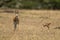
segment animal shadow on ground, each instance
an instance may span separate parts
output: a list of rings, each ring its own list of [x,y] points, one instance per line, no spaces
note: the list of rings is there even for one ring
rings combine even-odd
[[[60,29],[60,27],[56,27],[53,29]]]
[[[51,23],[47,23],[42,25],[44,26],[42,27],[47,27],[49,30]]]

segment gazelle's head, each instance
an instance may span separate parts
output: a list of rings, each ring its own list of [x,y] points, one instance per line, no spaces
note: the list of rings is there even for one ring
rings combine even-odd
[[[18,18],[18,13],[17,15],[16,12],[14,17]]]
[[[18,16],[18,14],[14,14],[17,16]]]

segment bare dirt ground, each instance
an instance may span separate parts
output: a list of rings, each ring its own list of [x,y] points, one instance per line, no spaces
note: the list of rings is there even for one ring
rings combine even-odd
[[[13,19],[15,15],[16,14],[12,13],[11,14],[9,13],[0,13],[0,40],[60,40],[60,29],[59,28],[55,29],[56,27],[60,27],[60,11],[56,10],[57,11],[49,10],[20,10],[19,15],[19,19],[20,23],[19,21],[20,24],[18,26],[16,31],[14,33]],[[47,27],[43,27],[43,23],[44,25],[46,23],[50,23],[52,24],[48,27],[50,27],[48,31],[48,28]]]

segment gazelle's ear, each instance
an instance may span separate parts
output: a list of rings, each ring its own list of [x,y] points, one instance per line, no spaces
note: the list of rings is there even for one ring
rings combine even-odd
[[[18,14],[19,13],[19,9],[15,9],[15,13]]]

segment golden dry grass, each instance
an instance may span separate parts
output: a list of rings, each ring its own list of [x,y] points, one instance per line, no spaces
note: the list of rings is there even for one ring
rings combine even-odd
[[[60,27],[60,11],[56,10],[57,11],[49,10],[20,10],[19,16],[20,24],[18,26],[16,31],[14,33],[13,19],[15,15],[16,14],[4,13],[0,13],[0,40],[60,40],[60,29],[55,29],[55,27]],[[43,27],[43,23],[44,25],[46,23],[51,23],[49,31],[47,28],[48,27]]]

